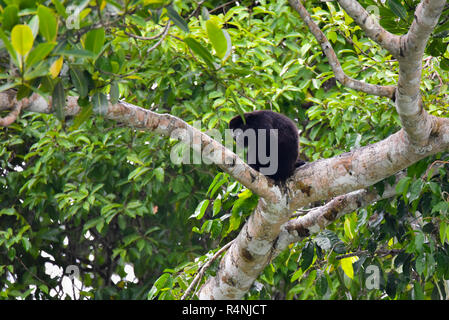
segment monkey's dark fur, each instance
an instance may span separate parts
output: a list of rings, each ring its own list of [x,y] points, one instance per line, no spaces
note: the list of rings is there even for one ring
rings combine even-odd
[[[246,124],[244,124],[241,116],[239,115],[231,119],[229,126],[231,130],[240,129],[244,132],[248,129],[254,129],[258,140],[257,129],[263,129],[267,130],[274,129],[278,129],[278,170],[274,175],[266,175],[278,182],[282,182],[292,175],[296,167],[302,166],[305,162],[298,158],[299,150],[299,141],[298,130],[294,122],[284,115],[272,111],[264,110],[245,113]],[[258,145],[248,145],[248,140],[245,138],[244,143],[245,147],[248,147],[248,154],[251,152],[258,152]],[[261,164],[257,156],[255,164],[248,164],[257,171],[261,168],[270,166],[267,164]],[[266,135],[266,151],[268,157],[270,148],[269,141],[269,130]]]

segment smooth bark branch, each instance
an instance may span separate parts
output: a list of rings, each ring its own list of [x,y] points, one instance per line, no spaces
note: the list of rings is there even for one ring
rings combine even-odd
[[[291,244],[299,241],[322,230],[345,214],[353,212],[358,209],[365,207],[380,200],[390,198],[396,195],[395,188],[400,179],[405,176],[405,172],[399,172],[396,176],[396,182],[392,185],[386,184],[383,194],[379,195],[376,190],[371,190],[363,189],[351,192],[347,194],[336,197],[324,205],[313,209],[303,216],[290,220],[282,226],[278,241],[276,245],[274,257],[276,256]]]
[[[381,27],[375,16],[369,14],[357,1],[353,0],[337,0],[341,6],[346,12],[362,29],[368,37],[377,43],[382,47],[388,50],[393,56],[398,57],[400,53],[400,45],[399,47],[400,38],[399,36],[392,34]]]
[[[291,5],[299,14],[308,27],[311,32],[314,36],[329,60],[329,63],[334,73],[336,79],[343,85],[355,90],[378,96],[384,96],[392,99],[394,96],[396,88],[393,86],[385,86],[375,85],[351,78],[344,72],[332,46],[324,34],[315,23],[300,0],[289,0]]]
[[[431,1],[422,1],[418,6],[415,12],[415,18],[407,34],[401,38],[400,45],[400,55],[398,56],[399,66],[399,73],[398,86],[396,96],[396,109],[400,117],[403,128],[409,136],[412,143],[422,149],[428,148],[428,139],[433,126],[432,121],[424,109],[420,93],[420,87],[422,72],[422,62],[425,48],[431,33],[438,22],[440,16],[446,2],[445,0],[433,0]]]
[[[449,119],[430,116],[433,124],[427,148],[423,150],[415,148],[410,142],[406,133],[402,130],[381,141],[329,159],[323,159],[304,166],[295,172],[294,179],[288,181],[288,188],[291,192],[289,204],[293,210],[304,206],[311,202],[330,198],[370,186],[406,168],[412,164],[426,157],[449,149]]]
[[[184,121],[169,114],[159,114],[125,102],[121,101],[115,104],[109,103],[108,110],[104,112],[103,116],[108,119],[124,123],[131,127],[140,128],[158,133],[169,137],[173,134],[174,137],[183,139],[187,136],[193,137],[193,148],[202,151],[202,157],[215,164],[255,193],[269,201],[279,202],[281,192],[278,187],[274,186],[272,181],[249,166],[234,153],[215,140],[204,133],[191,126]],[[53,113],[51,102],[51,97],[46,100],[41,96],[33,93],[30,98],[24,98],[18,102],[15,98],[15,92],[12,90],[0,93],[0,110],[19,108],[30,111],[42,113]],[[81,110],[77,102],[78,97],[68,97],[64,111],[65,115],[70,116],[78,114]]]
[[[275,245],[282,226],[288,219],[290,212],[282,206],[277,206],[260,199],[258,206],[242,229],[230,248],[220,262],[219,268],[215,277],[211,277],[207,281],[201,288],[198,294],[199,299],[215,300],[224,299],[241,299],[250,288],[255,280],[260,274],[273,257]]]

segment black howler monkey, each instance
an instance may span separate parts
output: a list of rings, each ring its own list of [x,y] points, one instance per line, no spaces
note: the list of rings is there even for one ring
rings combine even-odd
[[[265,174],[277,182],[282,182],[292,175],[296,167],[302,166],[305,162],[298,158],[299,150],[299,139],[298,130],[294,122],[284,115],[272,111],[264,110],[245,113],[244,117],[247,123],[243,123],[243,118],[239,115],[231,119],[229,126],[231,130],[241,129],[244,135],[243,145],[248,148],[247,161],[252,168],[263,173],[261,169],[269,167],[266,160],[262,161],[259,151],[261,147],[259,144],[259,137],[260,133],[264,133],[258,129],[264,130],[266,139],[265,140],[266,144],[262,150],[263,157],[267,156],[277,161],[277,170],[274,174]],[[277,129],[277,154],[270,155],[270,146],[269,129]],[[248,129],[254,129],[256,139],[251,141],[246,134]],[[249,162],[251,153],[256,156]],[[234,138],[237,142],[237,138],[234,133]]]

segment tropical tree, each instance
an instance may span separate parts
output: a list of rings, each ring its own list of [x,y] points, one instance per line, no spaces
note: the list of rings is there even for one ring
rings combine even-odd
[[[0,297],[5,298],[143,298],[176,299],[305,298],[358,299],[448,298],[449,292],[449,186],[445,167],[449,145],[449,123],[447,119],[449,66],[449,5],[445,0],[423,1],[245,1],[241,2],[140,0],[132,1],[18,1],[2,0],[1,5],[0,88],[1,133],[0,146]],[[301,157],[309,162],[284,183],[278,184],[248,166],[232,149],[232,140],[225,131],[231,118],[248,110],[271,109],[295,119],[301,132]]]

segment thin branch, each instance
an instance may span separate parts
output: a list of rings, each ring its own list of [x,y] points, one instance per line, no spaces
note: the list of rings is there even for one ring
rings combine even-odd
[[[209,13],[212,13],[226,7],[227,6],[234,3],[238,1],[239,0],[234,0],[227,2],[209,11]]]
[[[376,250],[373,255],[383,256],[392,255],[397,255],[405,250],[403,249],[388,249],[383,248]],[[336,255],[336,260],[340,260],[346,258],[355,256],[359,256],[364,254],[368,254],[371,252],[368,250],[360,250],[355,252],[354,252],[337,256]]]
[[[166,25],[162,31],[158,34],[153,36],[147,37],[137,35],[130,33],[125,30],[123,32],[127,35],[138,40],[146,41],[153,40],[154,40],[161,37],[162,36],[166,33],[167,25]],[[170,22],[171,21],[167,22],[170,23]]]
[[[203,276],[205,272],[219,256],[231,246],[234,241],[235,240],[232,240],[216,252],[213,257],[203,264],[198,273],[190,284],[181,298],[181,300],[185,300],[190,294],[193,288],[194,287],[195,287],[197,283],[199,283]]]
[[[368,37],[377,43],[383,48],[387,49],[393,56],[397,57],[399,54],[399,45],[400,37],[396,35],[392,34],[381,27],[377,19],[379,19],[373,15],[370,15],[357,1],[353,0],[338,0],[339,3],[350,17],[359,25]]]
[[[10,125],[16,121],[21,111],[22,105],[23,104],[17,103],[16,103],[13,108],[12,110],[7,116],[2,118],[0,116],[0,127],[6,127]]]
[[[305,23],[320,45],[323,51],[326,55],[337,80],[343,85],[352,89],[374,95],[387,97],[393,100],[396,88],[393,86],[382,86],[370,84],[359,80],[354,79],[348,76],[343,70],[337,56],[330,43],[324,34],[313,20],[308,12],[300,0],[289,0],[292,7],[298,12]]]

